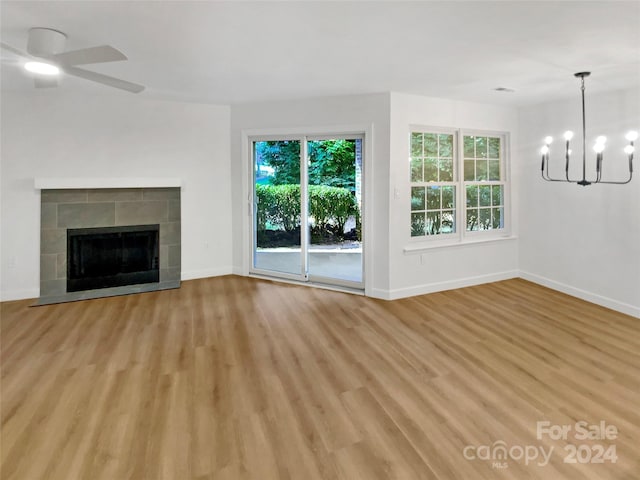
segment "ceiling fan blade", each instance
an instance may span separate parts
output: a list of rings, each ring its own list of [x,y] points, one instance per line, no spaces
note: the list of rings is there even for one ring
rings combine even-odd
[[[128,91],[134,93],[138,93],[144,90],[144,86],[112,77],[102,74],[74,67],[70,66],[63,66],[63,71],[68,74],[113,87]]]
[[[0,42],[0,46],[4,49],[19,56],[27,58],[32,58],[31,55],[3,42]]]
[[[57,78],[53,77],[38,77],[34,78],[34,83],[36,88],[47,88],[56,87],[58,86],[58,82]]]
[[[127,57],[121,52],[113,47],[106,45],[70,51],[58,54],[52,55],[49,58],[54,61],[63,65],[79,65],[101,63],[107,62],[127,60]]]

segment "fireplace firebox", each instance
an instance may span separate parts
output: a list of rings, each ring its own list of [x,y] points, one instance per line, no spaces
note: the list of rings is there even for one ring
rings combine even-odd
[[[72,292],[122,286],[159,282],[159,224],[94,228],[67,229],[67,292]]]

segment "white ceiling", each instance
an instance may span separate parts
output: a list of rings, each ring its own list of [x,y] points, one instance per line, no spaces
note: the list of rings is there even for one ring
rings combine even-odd
[[[2,1],[0,5],[2,41],[24,50],[29,27],[50,27],[67,33],[67,51],[107,43],[125,52],[130,61],[90,66],[86,68],[148,86],[141,96],[207,103],[228,104],[296,98],[393,91],[464,100],[513,105],[525,105],[562,97],[579,96],[579,84],[572,74],[586,69],[594,72],[587,82],[587,93],[640,86],[640,2],[554,2],[548,1],[467,2],[291,1],[286,2],[204,1]],[[10,53],[2,52],[2,90],[32,90],[33,84]],[[65,78],[57,92],[87,91],[95,94],[133,95],[73,77]],[[516,93],[496,93],[494,87],[512,87]]]

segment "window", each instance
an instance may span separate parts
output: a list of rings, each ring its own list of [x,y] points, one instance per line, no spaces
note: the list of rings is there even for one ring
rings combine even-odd
[[[495,230],[504,228],[504,184],[502,172],[502,144],[501,137],[464,135],[463,139],[464,153],[464,182],[466,213],[466,231]]]
[[[487,235],[489,231],[505,233],[505,200],[506,182],[504,153],[506,136],[502,134],[467,133],[459,131],[441,131],[413,128],[410,135],[411,161],[411,238],[442,238],[459,239],[466,235]]]
[[[454,135],[445,133],[411,132],[411,236],[453,234],[456,230],[456,210],[455,206],[456,192],[454,160]]]

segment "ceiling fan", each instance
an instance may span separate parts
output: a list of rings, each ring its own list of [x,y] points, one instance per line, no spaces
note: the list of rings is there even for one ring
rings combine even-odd
[[[113,47],[105,45],[70,51],[64,51],[65,42],[67,38],[65,34],[59,31],[47,28],[31,28],[29,33],[26,52],[0,41],[2,48],[24,58],[27,62],[23,65],[25,69],[35,74],[35,88],[54,87],[58,85],[58,76],[60,72],[134,93],[138,93],[144,90],[144,86],[77,67],[77,65],[82,65],[127,60],[126,56],[121,52]]]

